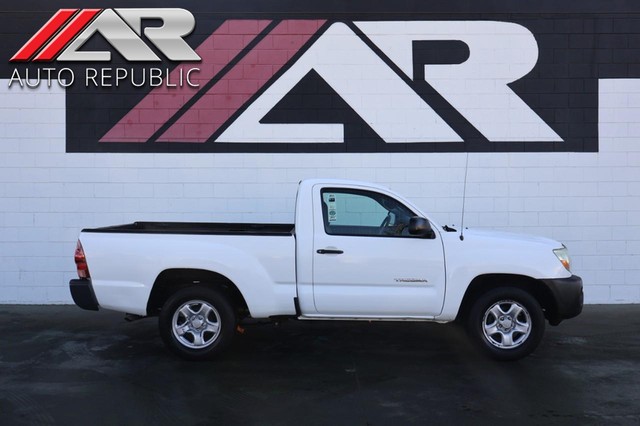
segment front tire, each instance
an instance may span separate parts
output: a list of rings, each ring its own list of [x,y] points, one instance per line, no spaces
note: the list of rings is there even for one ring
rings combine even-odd
[[[167,300],[162,309],[159,316],[159,331],[165,345],[175,354],[185,359],[198,361],[211,359],[224,351],[234,337],[237,320],[233,306],[224,294],[214,289],[202,287],[188,287],[178,291]]]
[[[545,323],[544,314],[540,305],[534,297],[520,288],[505,287],[493,289],[481,296],[471,308],[467,321],[467,330],[471,338],[483,351],[496,360],[509,361],[520,359],[527,356],[535,350],[544,335]]]

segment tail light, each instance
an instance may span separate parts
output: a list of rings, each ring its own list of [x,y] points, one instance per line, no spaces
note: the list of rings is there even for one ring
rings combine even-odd
[[[86,257],[81,243],[78,239],[77,245],[74,256],[74,259],[76,264],[78,276],[82,279],[86,279],[90,278],[90,274],[86,260]]]

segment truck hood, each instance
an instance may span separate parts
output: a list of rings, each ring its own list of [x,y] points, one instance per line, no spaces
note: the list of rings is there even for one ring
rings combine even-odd
[[[464,229],[464,235],[465,239],[474,240],[481,240],[490,243],[499,244],[500,242],[508,244],[525,244],[538,245],[554,249],[563,247],[561,243],[552,239],[538,236],[486,229]]]

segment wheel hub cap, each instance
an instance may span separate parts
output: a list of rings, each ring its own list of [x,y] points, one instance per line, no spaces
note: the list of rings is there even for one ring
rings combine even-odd
[[[195,317],[197,318],[192,318],[190,321],[193,328],[200,329],[204,324],[204,319],[201,317]]]
[[[512,328],[513,328],[514,323],[514,319],[512,317],[508,316],[502,316],[499,318],[498,327],[499,329],[504,331],[508,331]]]

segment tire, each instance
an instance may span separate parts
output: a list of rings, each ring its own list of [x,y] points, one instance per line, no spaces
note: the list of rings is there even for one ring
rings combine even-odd
[[[473,342],[492,358],[501,361],[511,361],[520,359],[532,353],[536,348],[544,335],[545,323],[544,314],[540,305],[534,297],[522,289],[510,287],[503,287],[491,290],[484,294],[473,304],[467,319],[467,330]]]
[[[159,332],[166,347],[175,354],[185,359],[193,361],[208,360],[220,354],[228,347],[234,335],[237,323],[234,309],[228,298],[221,292],[214,289],[202,287],[188,287],[178,291],[169,298],[163,306],[159,316]]]

